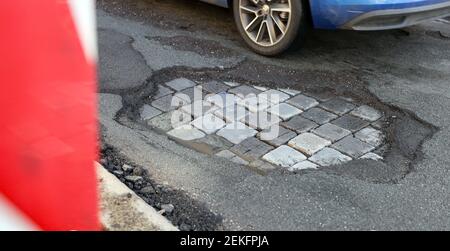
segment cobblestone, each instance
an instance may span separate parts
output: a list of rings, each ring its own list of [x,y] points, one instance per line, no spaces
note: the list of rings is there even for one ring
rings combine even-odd
[[[244,140],[257,134],[257,131],[251,128],[240,122],[236,122],[228,124],[226,126],[217,132],[217,135],[223,137],[232,143],[237,144],[241,143]]]
[[[165,96],[169,94],[173,94],[174,92],[174,91],[168,88],[161,85],[158,85],[157,90],[152,97],[151,95],[150,98],[155,99],[157,99],[161,97]]]
[[[223,92],[227,91],[230,87],[221,82],[217,81],[210,81],[202,85],[204,91],[211,93],[215,93],[214,94]]]
[[[282,103],[273,106],[268,109],[268,113],[269,112],[279,117],[284,121],[285,121],[298,114],[302,113],[302,110],[299,109],[293,106],[286,103]]]
[[[168,136],[169,135],[173,137],[184,141],[191,141],[197,139],[202,138],[206,135],[204,133],[190,125],[184,125],[182,126],[181,126],[168,132]]]
[[[311,131],[319,136],[320,136],[333,142],[335,142],[351,134],[351,131],[347,130],[335,125],[334,125],[330,123],[323,125],[318,128]]]
[[[332,142],[316,135],[311,133],[303,133],[294,138],[288,142],[288,145],[310,156],[327,146],[329,146]]]
[[[195,82],[192,81],[185,78],[177,78],[179,79],[175,79],[165,84],[176,91],[180,91],[194,86],[196,85]]]
[[[320,108],[314,107],[303,113],[301,116],[315,122],[316,123],[320,125],[330,122],[332,120],[337,118],[338,116],[334,114],[324,110]]]
[[[194,120],[191,124],[198,129],[199,129],[207,134],[211,134],[217,132],[217,131],[225,126],[225,122],[220,118],[212,114],[207,114]]]
[[[249,95],[257,95],[262,92],[261,91],[249,86],[245,85],[243,85],[230,89],[229,92],[230,93],[234,94],[243,99],[244,98]]]
[[[161,114],[162,112],[159,110],[149,105],[145,105],[141,108],[142,110],[140,115],[142,120],[148,120],[153,118]]]
[[[320,107],[321,107],[326,110],[334,113],[340,115],[342,115],[349,112],[355,108],[356,107],[355,105],[344,100],[340,98],[335,98],[333,99],[321,104]]]
[[[264,141],[273,146],[278,147],[282,145],[287,143],[288,141],[297,136],[298,135],[294,132],[278,125],[275,125],[257,134],[258,138]],[[273,135],[276,133],[278,135]],[[276,136],[276,138],[273,137]]]
[[[263,159],[273,164],[283,167],[290,167],[301,161],[306,160],[306,156],[304,155],[300,152],[288,146],[284,145],[281,146],[263,156]]]
[[[348,156],[343,154],[336,150],[328,147],[326,147],[308,159],[311,161],[321,166],[328,166],[341,164],[352,160],[352,158]]]
[[[190,103],[176,95],[167,95],[163,97],[156,100],[151,103],[152,106],[164,112],[168,112],[179,108],[182,106],[186,105]]]
[[[317,169],[319,166],[307,160],[305,160],[303,161],[298,163],[288,169],[288,170],[293,172],[298,171],[310,169]]]
[[[303,95],[300,94],[288,100],[287,102],[292,105],[298,108],[303,110],[307,110],[316,106],[320,103],[316,100],[310,97]]]
[[[371,145],[376,147],[380,145],[383,141],[383,135],[381,131],[379,130],[377,130],[372,127],[367,127],[359,131],[355,134],[355,137],[362,141],[367,143]]]
[[[354,158],[357,158],[374,149],[374,147],[350,135],[350,136],[347,137],[343,139],[332,145],[332,147]]]
[[[335,120],[331,123],[345,129],[355,132],[369,125],[369,122],[361,119],[352,115],[348,114],[345,115]]]
[[[282,122],[281,125],[286,128],[297,132],[298,133],[303,133],[308,131],[319,126],[319,125],[312,121],[307,119],[300,116],[296,116],[285,122]]]
[[[373,108],[366,105],[364,105],[359,107],[350,113],[353,115],[363,119],[366,120],[373,122],[377,120],[382,117],[382,113],[379,111]]]

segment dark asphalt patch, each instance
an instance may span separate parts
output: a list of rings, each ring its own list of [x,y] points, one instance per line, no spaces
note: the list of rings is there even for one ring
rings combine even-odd
[[[195,0],[124,0],[119,1],[105,0],[97,0],[97,6],[107,12],[119,16],[133,19],[137,21],[146,23],[166,29],[178,29],[190,31],[196,31],[198,30],[209,31],[216,34],[229,36],[230,34],[234,34],[233,38],[240,39],[234,26],[233,16],[229,10]]]
[[[187,51],[191,51],[203,56],[208,56],[218,58],[228,58],[238,56],[238,53],[231,51],[227,48],[223,47],[219,42],[210,40],[200,39],[195,38],[188,36],[175,36],[173,37],[146,37],[147,39],[156,41],[163,45],[170,46],[177,50]]]
[[[102,146],[100,163],[110,172],[118,178],[146,202],[158,210],[161,210],[164,205],[172,204],[175,208],[169,213],[164,214],[173,224],[183,231],[207,231],[222,230],[222,217],[209,211],[205,205],[191,198],[181,191],[175,190],[163,185],[157,183],[152,180],[145,169],[126,160],[127,159],[110,146]],[[124,178],[129,175],[134,175],[142,177],[144,179],[137,182],[130,182]],[[124,171],[122,167],[125,163],[135,168],[132,170]]]
[[[152,71],[147,65],[143,56],[132,47],[133,39],[126,35],[117,32],[104,29],[98,29],[99,43],[99,73],[100,91],[121,89],[138,86],[141,84],[151,75]]]

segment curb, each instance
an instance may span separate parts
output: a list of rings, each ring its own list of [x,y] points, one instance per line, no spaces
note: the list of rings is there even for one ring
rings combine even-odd
[[[100,195],[100,206],[101,214],[100,219],[104,230],[109,231],[179,231],[176,227],[143,200],[118,179],[114,175],[110,173],[100,164],[96,162],[97,175],[99,183]]]

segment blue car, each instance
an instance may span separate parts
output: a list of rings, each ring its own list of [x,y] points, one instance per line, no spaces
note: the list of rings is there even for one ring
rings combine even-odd
[[[345,29],[366,31],[392,29],[413,25],[424,21],[450,16],[450,0],[202,0],[202,1],[233,9],[234,17],[239,31],[247,45],[256,52],[268,56],[280,54],[289,48],[299,45],[307,30],[311,25],[315,28],[326,29]]]

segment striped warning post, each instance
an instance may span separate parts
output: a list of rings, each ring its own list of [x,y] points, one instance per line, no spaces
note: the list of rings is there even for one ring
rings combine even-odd
[[[95,26],[95,8],[93,0],[15,0],[13,1],[0,1],[0,56],[0,107],[2,113],[0,123],[0,229],[23,230],[39,229],[46,230],[98,230],[99,226],[97,185],[94,164],[97,152],[96,97],[95,67],[97,58]]]

